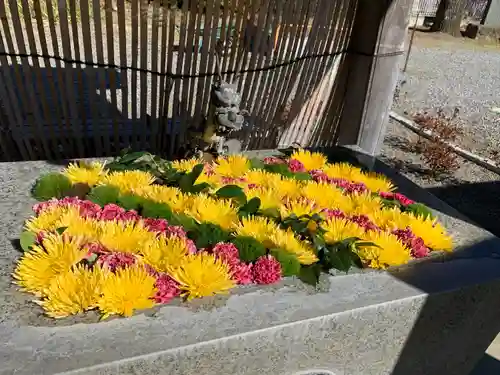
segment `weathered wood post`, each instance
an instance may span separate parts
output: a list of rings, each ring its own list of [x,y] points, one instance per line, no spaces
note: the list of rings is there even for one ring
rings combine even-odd
[[[355,145],[372,156],[379,152],[383,139],[388,119],[388,113],[392,104],[394,91],[396,87],[400,70],[400,66],[403,56],[408,23],[408,13],[413,0],[386,0],[382,1],[364,0],[359,0],[354,22],[353,30],[349,46],[349,52],[346,58],[347,70],[347,85],[343,111],[340,122],[338,143],[344,145]]]

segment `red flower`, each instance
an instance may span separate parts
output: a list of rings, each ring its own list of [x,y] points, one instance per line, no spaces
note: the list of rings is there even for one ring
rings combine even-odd
[[[418,237],[413,233],[409,227],[405,229],[398,229],[391,232],[396,235],[401,242],[411,250],[412,257],[417,258],[422,258],[428,256],[430,252],[429,248],[426,247],[422,238]]]
[[[363,228],[367,231],[373,230],[380,231],[380,228],[375,224],[365,215],[356,215],[351,217],[350,216],[349,220],[357,224]]]
[[[138,214],[135,210],[129,210],[119,215],[118,219],[120,220],[129,221],[135,221],[139,220],[140,216]]]
[[[243,285],[247,284],[251,284],[253,281],[252,264],[247,264],[243,262],[239,261],[230,266],[230,271],[234,280],[239,284]]]
[[[172,277],[165,273],[160,273],[156,275],[156,281],[155,286],[158,290],[153,299],[158,303],[167,303],[180,294],[179,285]]]
[[[117,269],[121,269],[136,264],[136,257],[133,255],[128,253],[114,252],[109,253],[99,256],[97,261],[100,266],[109,268],[114,273]]]
[[[240,261],[239,256],[239,252],[235,245],[231,243],[225,243],[221,242],[217,244],[212,248],[212,253],[225,262],[230,265],[238,263]]]
[[[331,179],[328,177],[326,173],[320,170],[310,170],[309,173],[315,182],[324,182],[331,183]]]
[[[263,160],[264,163],[269,165],[276,164],[283,164],[286,162],[282,159],[277,157],[265,157]]]
[[[168,223],[166,219],[145,218],[143,221],[145,226],[149,231],[162,233],[166,232],[168,227]]]
[[[288,162],[288,166],[291,171],[294,172],[305,172],[306,170],[306,169],[303,163],[298,160],[294,159],[290,159]]]
[[[400,203],[406,206],[414,203],[416,202],[408,198],[402,194],[398,193],[397,192],[394,196]]]
[[[258,284],[271,284],[275,283],[281,279],[281,266],[279,262],[271,255],[261,256],[255,263],[252,268],[252,273],[254,282]]]
[[[125,209],[115,204],[107,204],[102,210],[99,216],[99,219],[104,220],[114,220],[119,218],[121,214],[125,213]]]
[[[336,209],[323,209],[321,212],[325,214],[326,219],[335,218],[345,218],[345,214],[340,210]]]
[[[165,231],[165,234],[168,236],[175,236],[180,238],[184,238],[186,237],[186,233],[183,227],[179,226],[168,226]]]

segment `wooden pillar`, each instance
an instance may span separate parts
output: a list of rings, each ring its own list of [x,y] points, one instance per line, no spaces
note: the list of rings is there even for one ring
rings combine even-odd
[[[398,79],[403,55],[408,23],[408,14],[413,0],[359,0],[347,57],[347,85],[337,142],[342,145],[354,145],[371,155],[378,155],[383,140],[394,93]]]

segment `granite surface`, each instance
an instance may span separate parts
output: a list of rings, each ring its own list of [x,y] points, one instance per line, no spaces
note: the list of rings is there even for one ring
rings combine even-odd
[[[229,297],[205,300],[196,304],[167,306],[126,319],[116,319],[98,323],[98,316],[91,315],[55,322],[42,317],[39,308],[29,302],[31,296],[18,292],[11,284],[10,273],[19,254],[11,242],[15,240],[34,202],[29,195],[31,185],[41,172],[60,169],[60,165],[43,162],[0,163],[1,230],[0,243],[0,374],[176,374],[183,375],[262,374],[285,375],[328,372],[338,375],[398,374],[407,375],[467,375],[499,330],[500,301],[498,294],[500,279],[500,240],[470,223],[457,212],[376,161],[357,159],[376,170],[386,172],[410,197],[432,206],[455,238],[458,251],[451,256],[440,257],[386,272],[364,272],[325,278],[319,292],[292,278],[271,288],[239,288]]]

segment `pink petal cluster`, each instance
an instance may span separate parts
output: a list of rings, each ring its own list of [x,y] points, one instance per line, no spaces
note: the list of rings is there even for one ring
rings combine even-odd
[[[59,206],[64,206],[68,207],[71,206],[75,206],[79,208],[80,212],[83,217],[96,217],[101,211],[100,206],[90,201],[86,200],[82,200],[77,197],[66,197],[59,200],[54,198],[45,202],[38,203],[33,206],[33,211],[38,215],[44,210],[50,207]]]
[[[101,267],[107,267],[110,271],[114,272],[118,269],[125,268],[135,264],[137,260],[135,256],[129,253],[113,252],[103,254],[98,257],[97,262]]]
[[[155,287],[158,289],[153,299],[158,303],[168,303],[174,298],[180,295],[179,284],[170,276],[166,273],[156,273],[156,278]]]
[[[222,183],[227,184],[235,184],[242,183],[246,182],[246,179],[242,177],[222,177],[221,179]]]
[[[118,220],[122,214],[126,212],[126,210],[119,206],[115,204],[106,204],[99,214],[97,218],[101,220],[109,221],[114,220]]]
[[[392,231],[398,238],[404,244],[411,250],[412,257],[417,258],[422,258],[428,256],[430,252],[429,248],[425,246],[424,242],[422,238],[418,237],[413,233],[409,227],[405,229],[399,229]]]
[[[357,215],[349,217],[349,220],[357,224],[362,227],[365,231],[369,231],[373,230],[376,231],[380,231],[380,228],[374,223],[365,215]]]
[[[247,264],[243,262],[239,259],[239,252],[235,245],[231,243],[224,243],[222,242],[215,245],[212,249],[212,253],[225,262],[229,266],[232,277],[239,284],[249,284],[253,282],[252,271],[252,264]]]
[[[146,228],[150,231],[155,232],[162,233],[166,232],[169,225],[168,224],[167,220],[159,218],[160,219],[152,218],[145,218],[144,217],[143,222]]]
[[[272,156],[270,157],[265,157],[263,160],[264,163],[270,165],[279,164],[283,164],[286,162],[282,159],[277,157],[272,157]]]
[[[84,245],[84,249],[87,250],[87,257],[93,255],[93,254],[100,255],[109,253],[108,249],[106,249],[103,245],[98,242],[91,242],[93,243],[88,243]]]
[[[306,169],[303,163],[296,159],[290,159],[288,162],[288,166],[291,172],[305,172],[306,170]]]
[[[404,195],[399,193],[385,192],[379,192],[379,194],[382,198],[387,199],[393,199],[398,200],[401,204],[405,206],[410,205],[415,203],[415,202]]]
[[[261,256],[261,257],[257,259],[252,268],[253,279],[255,283],[260,284],[271,284],[275,283],[281,279],[281,265],[272,255]]]
[[[318,170],[313,170],[309,172],[314,181],[319,182],[324,182],[328,183],[333,184],[340,188],[345,192],[349,194],[357,194],[366,192],[368,190],[365,184],[362,183],[352,182],[345,179],[333,178],[328,177],[324,171]]]
[[[346,216],[341,210],[335,209],[330,209],[326,208],[328,209],[324,209],[321,211],[324,215],[326,219],[335,218],[345,218]]]
[[[254,183],[250,183],[248,184],[247,185],[248,189],[255,189],[259,187],[259,185]]]

